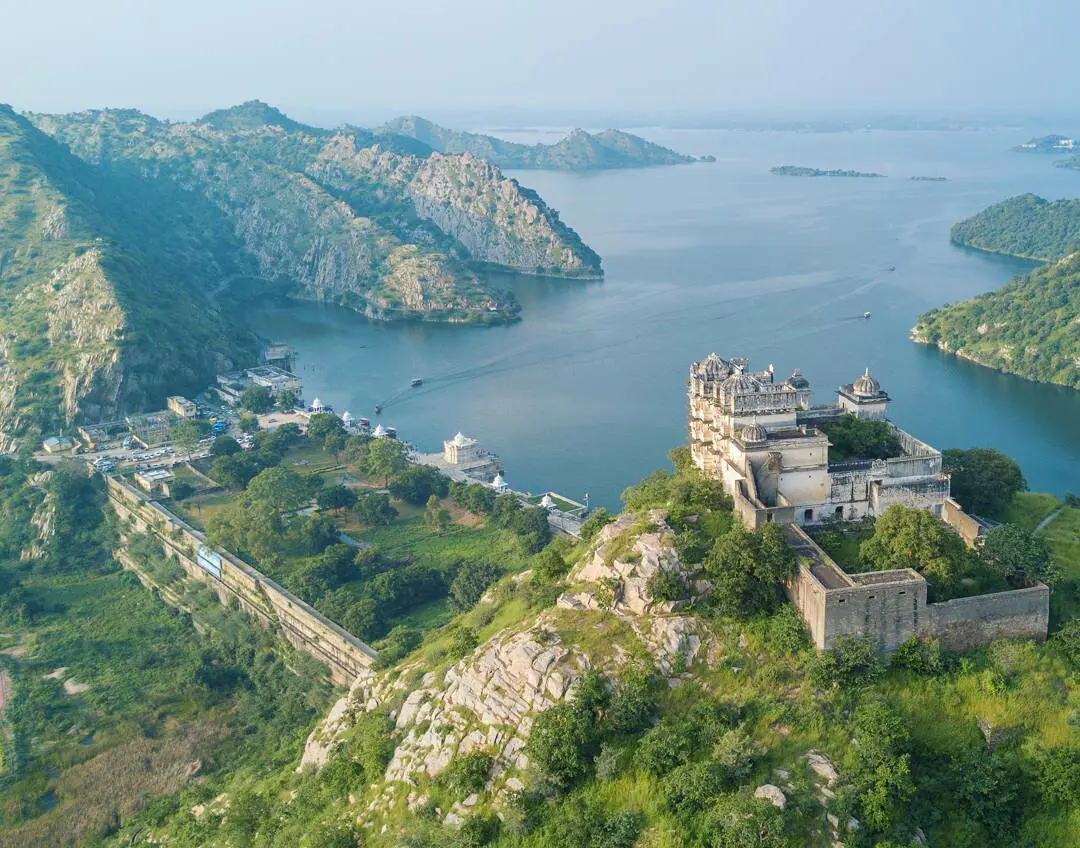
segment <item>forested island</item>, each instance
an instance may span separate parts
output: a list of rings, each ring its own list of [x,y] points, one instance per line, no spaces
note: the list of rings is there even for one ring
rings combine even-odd
[[[770,173],[776,175],[798,177],[830,177],[853,178],[884,178],[884,174],[843,169],[830,169],[826,170],[802,166],[783,165],[770,168]]]
[[[971,361],[1036,381],[1053,383],[1080,389],[1080,333],[1076,332],[1080,313],[1080,255],[1076,251],[1080,241],[1080,199],[1050,201],[1028,194],[1000,202],[951,228],[952,242],[979,250],[1050,262],[1028,275],[1016,278],[1002,288],[961,303],[932,310],[921,316],[912,332],[913,341],[931,344]]]
[[[913,176],[908,179],[914,181],[937,182],[943,182],[948,181],[948,178],[940,176]]]
[[[439,152],[454,154],[469,153],[503,168],[558,170],[598,170],[684,164],[695,161],[695,157],[684,155],[635,135],[614,129],[593,133],[577,128],[554,144],[524,144],[508,141],[489,135],[445,128],[419,116],[403,116],[388,122],[379,131],[415,139]],[[702,157],[700,161],[714,161],[714,157]]]

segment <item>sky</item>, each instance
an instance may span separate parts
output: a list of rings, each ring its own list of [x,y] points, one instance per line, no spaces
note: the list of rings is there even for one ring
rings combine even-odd
[[[699,0],[287,0],[0,0],[0,101],[31,111],[66,111],[97,107],[136,107],[163,117],[186,118],[256,97],[301,118],[384,119],[396,114],[480,110],[490,116],[556,109],[581,111],[815,113],[842,111],[976,112],[987,109],[1035,114],[1072,109],[1080,4],[1053,0]]]

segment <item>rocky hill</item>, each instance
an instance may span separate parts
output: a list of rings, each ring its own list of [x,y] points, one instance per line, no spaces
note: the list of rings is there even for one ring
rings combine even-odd
[[[0,428],[7,446],[15,434],[49,432],[76,419],[95,421],[162,405],[167,392],[195,392],[218,372],[254,358],[254,340],[221,316],[218,302],[232,280],[245,279],[244,297],[292,295],[340,303],[375,319],[492,323],[516,318],[519,308],[511,295],[491,289],[484,279],[489,267],[536,275],[589,278],[602,277],[600,260],[539,196],[476,157],[435,154],[414,139],[352,128],[330,131],[308,127],[255,100],[190,123],[168,123],[133,110],[92,111],[66,115],[21,115],[0,107],[0,397]]]
[[[0,428],[7,446],[14,436],[31,431],[47,432],[78,416],[96,420],[162,400],[168,391],[192,390],[216,371],[254,353],[243,333],[228,332],[224,321],[202,292],[204,283],[232,272],[231,253],[236,245],[225,235],[211,231],[200,203],[179,203],[174,195],[146,191],[144,186],[109,177],[80,160],[8,107],[0,107],[0,382]]]
[[[109,170],[193,192],[222,213],[261,278],[294,282],[302,295],[339,302],[377,318],[460,322],[504,319],[516,315],[516,305],[488,289],[476,269],[482,264],[530,273],[574,277],[600,277],[600,258],[537,196],[493,168],[468,157],[420,157],[394,151],[401,143],[371,145],[372,134],[349,128],[329,132],[300,125],[265,104],[254,102],[212,114],[193,124],[169,124],[128,112],[100,111],[61,116],[33,116],[39,126],[67,144],[78,155]]]
[[[576,128],[557,143],[528,145],[508,141],[489,135],[449,129],[417,116],[403,116],[388,122],[379,131],[414,138],[440,152],[455,154],[468,153],[504,168],[560,170],[596,170],[682,164],[695,161],[693,157],[684,155],[635,135],[612,129],[593,134]]]

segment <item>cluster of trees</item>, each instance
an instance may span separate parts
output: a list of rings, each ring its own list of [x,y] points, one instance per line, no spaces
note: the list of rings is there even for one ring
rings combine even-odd
[[[1058,259],[1076,250],[1080,245],[1080,199],[1062,199],[1050,201],[1032,194],[1023,194],[994,204],[973,216],[956,224],[951,228],[950,237],[954,243],[987,251],[1050,261]]]
[[[892,458],[902,455],[902,447],[887,421],[859,418],[850,414],[845,414],[835,421],[823,424],[821,428],[829,438],[831,445],[829,452],[829,461],[843,461],[851,459],[862,459],[867,460]]]
[[[494,526],[511,531],[522,540],[530,552],[538,552],[550,542],[552,535],[544,508],[524,506],[516,496],[509,493],[498,495],[491,488],[478,484],[465,484],[454,482],[449,485],[449,495],[456,505],[475,514],[487,516]]]
[[[995,519],[1003,519],[1016,494],[1028,488],[1020,466],[1006,454],[994,448],[974,448],[965,450],[952,448],[944,450],[942,454],[943,470],[951,476],[950,487],[951,495],[967,513]]]
[[[278,466],[282,461],[288,449],[299,442],[303,438],[296,424],[285,424],[273,431],[261,431],[253,434],[253,448],[244,452],[235,440],[228,436],[219,436],[211,446],[211,457],[210,476],[219,483],[229,488],[242,489],[260,472]]]
[[[956,596],[965,578],[973,578],[977,590],[988,578],[1015,587],[1023,587],[1035,581],[1055,582],[1057,575],[1046,541],[1032,532],[1012,524],[1000,524],[989,531],[976,552],[968,549],[961,538],[930,512],[895,504],[877,519],[873,536],[859,546],[859,559],[867,570],[915,569],[927,579],[931,594],[936,601]]]
[[[572,699],[538,715],[526,751],[541,777],[540,792],[567,793],[591,779],[607,783],[635,771],[649,774],[660,783],[664,805],[685,833],[706,833],[706,845],[726,848],[751,844],[771,848],[789,844],[789,837],[778,809],[739,790],[766,751],[744,729],[745,714],[733,705],[700,695],[687,707],[658,719],[658,702],[650,668],[639,663],[621,670],[617,684],[606,681],[594,672],[586,676]],[[547,838],[568,828],[560,812],[547,812],[547,818],[520,816],[514,820],[539,829]],[[610,843],[631,846],[642,823],[632,813],[618,825],[627,840]],[[576,798],[564,806],[581,810],[587,823],[592,817]],[[518,807],[528,808],[529,792],[516,799]],[[612,830],[611,822],[598,822],[593,830]],[[563,844],[599,844],[589,841]],[[540,844],[559,844],[544,840]]]

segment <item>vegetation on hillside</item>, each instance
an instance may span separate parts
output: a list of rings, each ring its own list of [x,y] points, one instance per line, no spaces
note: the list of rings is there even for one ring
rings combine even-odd
[[[1080,255],[1073,254],[1016,279],[999,290],[978,296],[972,300],[931,310],[920,317],[913,331],[913,340],[933,345],[983,365],[1033,380],[1080,388]]]
[[[1063,199],[1050,201],[1032,194],[1023,194],[997,203],[977,214],[954,225],[950,232],[950,239],[957,244],[986,251],[1045,261],[1053,261],[1077,250],[1080,245],[1080,199]]]
[[[0,846],[95,844],[140,810],[157,819],[214,797],[223,777],[287,767],[298,755],[307,732],[328,703],[330,690],[321,668],[239,614],[221,608],[211,592],[183,584],[178,566],[165,560],[150,540],[134,545],[132,553],[158,584],[175,594],[188,613],[167,605],[110,558],[114,537],[101,486],[80,470],[49,471],[4,457],[0,461],[0,674],[6,675],[6,703],[0,713],[3,759],[0,769]]]

